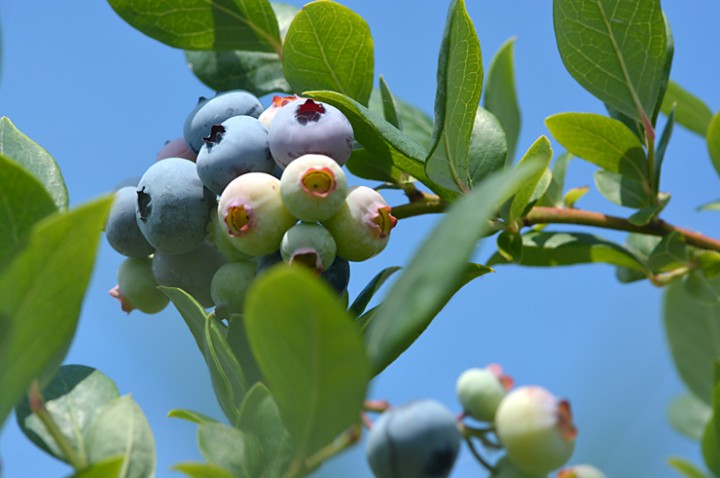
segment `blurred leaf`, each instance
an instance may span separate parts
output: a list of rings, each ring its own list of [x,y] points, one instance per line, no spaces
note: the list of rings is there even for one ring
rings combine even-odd
[[[661,87],[667,56],[667,44],[665,24],[659,0],[594,0],[578,4],[576,0],[553,0],[554,27],[560,55],[567,70],[579,84],[599,99],[639,122],[643,122],[643,115],[649,119],[653,114]]]
[[[720,291],[714,285],[709,278],[704,275],[702,271],[697,270],[693,270],[684,277],[684,281],[685,289],[689,296],[690,296],[696,300],[711,306],[720,305]]]
[[[631,233],[623,247],[630,252],[644,264],[646,264],[649,255],[661,240],[662,237],[643,234]],[[616,267],[616,276],[619,281],[623,283],[628,283],[637,281],[647,279],[647,272],[644,272],[620,266]]]
[[[50,215],[35,225],[28,236],[25,247],[0,264],[0,328],[3,332],[0,347],[0,424],[4,423],[6,416],[27,390],[32,380],[44,374],[51,375],[55,373],[66,353],[75,331],[82,303],[90,278],[101,233],[112,199],[107,197],[86,204],[69,212]]]
[[[181,472],[191,478],[237,478],[237,476],[225,469],[219,466],[207,463],[198,463],[186,462],[177,464],[172,467],[173,470]]]
[[[565,204],[563,195],[565,179],[567,168],[568,165],[573,156],[569,153],[566,152],[558,156],[555,160],[552,167],[552,180],[545,194],[538,202],[538,205],[552,207],[561,207]]]
[[[538,184],[540,184],[553,156],[553,152],[549,141],[546,136],[541,136],[527,151],[518,163],[518,167],[530,164],[534,165],[533,166],[534,173],[526,178],[520,186],[515,196],[512,200],[509,213],[509,221],[514,222],[522,218],[528,206],[532,201]]]
[[[467,267],[467,262],[475,248],[477,242],[489,227],[488,220],[495,212],[496,208],[517,190],[520,184],[537,171],[538,164],[530,164],[524,167],[494,176],[480,184],[476,189],[453,204],[434,231],[422,244],[410,263],[387,294],[384,301],[367,326],[367,350],[371,361],[373,374],[377,375],[415,341],[454,294],[461,287]]]
[[[518,264],[526,266],[562,266],[591,263],[604,263],[626,267],[639,272],[645,272],[646,268],[639,259],[627,250],[617,244],[596,236],[584,233],[546,232],[533,231],[523,235],[523,250],[522,259]],[[506,262],[497,255],[490,258],[487,265],[502,264]]]
[[[523,240],[522,235],[505,231],[502,231],[497,238],[497,244],[498,252],[503,258],[509,262],[520,262],[522,257],[523,245]]]
[[[60,170],[54,159],[44,148],[33,141],[16,128],[12,122],[6,117],[0,117],[0,154],[18,163],[40,181],[53,199],[58,209],[65,210],[68,206],[68,196],[66,186]]]
[[[697,208],[698,211],[720,211],[720,200],[716,200],[702,205]]]
[[[87,456],[84,435],[90,422],[106,404],[120,395],[113,381],[94,368],[78,365],[63,365],[50,383],[41,391],[45,406],[68,443],[81,456]],[[16,408],[16,418],[23,433],[40,448],[63,461],[68,461],[54,439],[40,419],[31,411],[27,396]]]
[[[516,91],[514,67],[514,51],[515,37],[506,41],[498,50],[492,60],[488,71],[484,101],[485,108],[493,114],[499,121],[507,139],[507,157],[506,164],[512,164],[519,136],[521,121],[521,116]]]
[[[658,193],[658,204],[647,206],[637,211],[627,218],[629,222],[637,226],[644,226],[655,220],[660,213],[664,210],[670,199],[670,195],[665,193]]]
[[[238,361],[228,343],[221,328],[220,321],[211,314],[206,318],[205,327],[204,355],[210,374],[214,391],[220,405],[229,421],[234,424],[239,419],[239,408],[245,395],[246,387],[245,377]]]
[[[398,117],[401,131],[424,148],[425,152],[430,147],[433,128],[433,122],[431,117],[426,113],[418,108],[396,96],[393,97]],[[384,113],[382,95],[379,89],[375,88],[371,94],[368,106],[369,109],[379,115]],[[423,159],[427,153],[422,155]]]
[[[702,136],[705,136],[711,120],[713,116],[711,110],[703,101],[687,91],[674,81],[670,79],[662,105],[662,112],[668,116],[675,106],[675,116],[677,123]]]
[[[712,416],[706,425],[701,442],[701,449],[705,463],[708,468],[716,477],[720,475],[720,376],[720,364],[716,359],[713,363],[713,380],[712,403]]]
[[[293,454],[293,446],[288,432],[281,418],[280,413],[275,402],[266,386],[261,383],[256,383],[248,392],[242,405],[237,428],[253,435],[259,440],[263,461],[270,477],[280,477],[288,466]]]
[[[209,423],[202,424],[198,428],[198,447],[205,460],[210,464],[229,471],[231,475],[237,478],[255,478],[261,476],[262,465],[259,445],[256,438],[242,431],[220,423]]]
[[[73,474],[70,478],[108,478],[121,477],[125,461],[123,455],[116,455],[101,460]]]
[[[395,167],[415,178],[424,184],[445,200],[451,200],[456,197],[457,193],[444,189],[433,182],[426,176],[424,166],[425,150],[408,136],[398,130],[375,113],[348,97],[332,91],[308,91],[304,95],[330,104],[338,108],[349,120],[353,127],[355,139],[371,154],[371,158],[381,164]]]
[[[142,411],[129,394],[112,400],[100,411],[90,423],[86,436],[87,456],[90,463],[95,463],[112,456],[123,455],[125,461],[123,478],[146,478],[154,476],[155,470],[155,444],[151,429]]]
[[[334,2],[312,2],[305,5],[292,22],[285,38],[282,57],[284,73],[288,82],[297,93],[307,90],[329,90],[344,94],[364,105],[368,103],[373,84],[374,52],[373,42],[369,28],[365,20],[347,7]]]
[[[395,272],[396,272],[402,268],[395,265],[384,269],[377,273],[358,295],[349,308],[348,311],[355,316],[360,316],[366,311],[367,306],[375,294]]]
[[[200,352],[204,354],[205,330],[205,325],[207,314],[205,310],[195,299],[182,289],[170,287],[159,286],[158,288],[173,302],[173,304],[185,321],[189,329],[195,340]]]
[[[687,393],[677,397],[672,401],[668,410],[668,419],[675,430],[689,438],[696,441],[700,441],[704,429],[712,414],[712,409],[708,405],[691,394]]]
[[[0,260],[21,244],[23,239],[37,221],[58,210],[56,205],[42,184],[19,164],[7,158],[0,154]]]
[[[714,277],[720,274],[720,252],[714,251],[701,251],[696,253],[696,258],[702,270],[707,277]]]
[[[402,131],[400,119],[397,110],[397,106],[394,98],[383,76],[380,74],[379,81],[379,87],[381,94],[384,116],[385,120]]]
[[[278,266],[259,277],[250,288],[246,299],[245,324],[250,343],[284,422],[295,444],[295,460],[302,460],[331,442],[339,434],[359,419],[370,374],[360,331],[332,292],[307,271],[294,267]]]
[[[720,173],[720,112],[718,112],[712,119],[708,127],[706,135],[708,149],[712,163],[719,175]]]
[[[687,478],[707,478],[706,474],[699,469],[694,465],[688,461],[680,458],[669,458],[668,463],[671,467],[680,473]]]
[[[277,20],[269,2],[265,0],[183,0],[182,5],[175,2],[156,2],[144,0],[107,0],[111,6],[119,16],[136,29],[153,38],[172,47],[191,50],[239,50],[273,52],[280,52],[281,44]]]
[[[619,174],[638,181],[646,181],[647,176],[646,163],[646,157],[642,145],[636,136],[620,121],[600,115],[588,113],[561,113],[548,117],[545,121],[546,125],[556,140],[566,148],[569,152],[610,172]]]
[[[506,162],[507,148],[506,136],[501,125],[498,120],[493,114],[481,107],[478,106],[469,145],[468,162],[471,167],[470,176],[475,184],[494,172],[502,170]]]
[[[218,421],[210,417],[199,412],[194,411],[186,409],[174,409],[168,412],[168,417],[173,418],[177,418],[192,422],[197,424],[201,424],[209,422],[216,422]]]
[[[687,266],[689,261],[689,255],[686,243],[684,237],[678,231],[675,231],[663,237],[650,254],[648,258],[648,265],[654,273],[668,272],[678,268]]]
[[[710,405],[711,401],[713,385],[713,372],[712,365],[714,361],[720,359],[720,306],[711,306],[698,301],[689,295],[684,285],[679,281],[674,281],[666,289],[664,300],[664,322],[667,339],[673,360],[681,378],[695,396]],[[720,288],[720,278],[716,277],[710,281],[716,289]]]
[[[449,9],[438,62],[433,135],[432,145],[426,161],[426,171],[428,176],[439,185],[461,193],[472,189],[476,179],[473,174],[477,165],[471,164],[468,154],[470,139],[482,90],[483,78],[482,58],[479,40],[472,22],[466,10],[464,0],[453,0]]]
[[[252,353],[245,329],[243,320],[241,315],[233,314],[229,321],[227,333],[227,341],[231,349],[238,361],[245,377],[247,388],[258,382],[262,382],[262,375],[257,362]]]
[[[638,209],[647,207],[651,205],[650,193],[645,186],[640,182],[623,175],[602,170],[597,170],[594,174],[595,184],[598,190],[605,198],[614,203],[626,207]]]
[[[583,197],[588,193],[589,187],[586,186],[582,187],[573,188],[569,189],[563,198],[562,205],[568,208],[574,208],[575,204]]]
[[[674,108],[669,112],[665,126],[659,140],[656,150],[656,158],[654,182],[656,193],[659,188],[662,168],[667,148],[672,135],[675,119],[675,111]]]

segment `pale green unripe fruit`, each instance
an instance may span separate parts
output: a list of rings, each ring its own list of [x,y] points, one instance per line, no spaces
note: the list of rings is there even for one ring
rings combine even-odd
[[[136,309],[147,314],[154,314],[163,310],[169,303],[168,297],[159,290],[152,270],[150,258],[129,258],[123,261],[119,268],[117,276],[118,285],[110,291],[110,295],[120,300],[122,310],[128,313]]]
[[[326,220],[339,212],[344,203],[348,188],[345,174],[335,160],[326,156],[317,154],[307,154],[294,160],[284,169],[280,182],[280,191],[285,206],[294,216],[303,221],[313,222]]]
[[[215,310],[216,316],[220,318],[227,318],[234,314],[241,314],[243,311],[246,293],[250,285],[256,274],[257,263],[249,261],[238,261],[236,262],[229,262],[218,269],[213,276],[211,283],[211,297],[216,307]]]
[[[349,261],[364,261],[381,252],[387,244],[391,229],[395,226],[397,219],[391,215],[391,210],[380,193],[365,186],[359,186],[350,189],[343,205],[338,213],[322,223],[333,236],[337,245],[337,254]]]
[[[218,219],[224,224],[223,229],[233,246],[245,253],[254,256],[261,256],[269,254],[278,250],[284,233],[297,221],[284,206],[280,194],[280,181],[269,173],[251,172],[242,175],[230,182],[221,195],[218,207]]]
[[[536,473],[528,472],[519,468],[507,457],[504,457],[499,460],[495,466],[495,470],[491,476],[491,478],[547,478],[547,473]]]
[[[557,398],[542,387],[534,386],[526,386],[515,389],[503,398],[496,412],[495,419],[496,432],[509,457],[515,465],[527,472],[536,473],[547,473],[560,467],[568,461],[573,453],[576,430],[572,421],[572,416],[568,402]]]
[[[221,222],[217,214],[211,214],[211,222],[208,228],[208,241],[230,261],[243,261],[251,259],[255,257],[243,252],[233,245],[228,234],[224,230],[224,223]]]
[[[457,397],[467,415],[479,421],[493,422],[497,408],[513,382],[510,379],[502,375],[499,366],[490,366],[486,368],[474,368],[464,371],[457,380],[456,387]]]
[[[584,464],[579,465],[575,465],[564,469],[558,472],[557,478],[607,478],[605,474],[595,467],[590,465]]]
[[[315,270],[320,273],[328,269],[336,258],[336,244],[331,234],[321,225],[314,223],[299,223],[290,228],[282,238],[280,250],[283,260],[290,264],[300,264]]]

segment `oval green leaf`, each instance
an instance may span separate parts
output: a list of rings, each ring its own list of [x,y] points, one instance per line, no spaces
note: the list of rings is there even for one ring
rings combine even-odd
[[[603,170],[597,170],[594,174],[594,181],[598,191],[607,199],[616,204],[630,208],[639,209],[650,206],[652,202],[648,189],[642,183],[627,176]]]
[[[254,478],[262,475],[260,466],[262,466],[259,443],[256,438],[242,431],[223,424],[210,422],[198,426],[198,447],[205,460],[210,464],[228,471],[236,478]]]
[[[515,37],[506,41],[498,50],[492,60],[488,71],[484,101],[485,108],[495,116],[501,125],[507,139],[507,163],[512,163],[519,136],[521,121],[521,115],[518,103],[515,80],[514,65],[514,51]]]
[[[668,116],[675,107],[675,119],[677,123],[702,136],[705,136],[709,125],[713,115],[709,107],[700,99],[680,86],[677,82],[670,80],[662,104],[662,112]]]
[[[707,145],[710,157],[713,165],[719,176],[720,174],[720,111],[714,115],[708,127],[706,135]]]
[[[206,318],[205,328],[204,351],[205,360],[209,370],[214,390],[219,403],[229,421],[234,424],[239,419],[239,408],[245,395],[246,387],[245,377],[238,361],[228,343],[219,320],[212,314]]]
[[[191,478],[237,478],[237,476],[225,469],[219,466],[207,463],[197,463],[188,462],[182,463],[173,466],[172,469],[180,472]]]
[[[432,118],[425,112],[397,96],[393,95],[396,109],[398,116],[399,129],[418,144],[426,150],[430,147],[432,138],[433,124]],[[369,102],[368,108],[377,114],[384,114],[382,95],[379,89],[375,88],[372,92]],[[427,155],[425,153],[420,156],[423,158]]]
[[[515,196],[512,200],[509,213],[509,221],[514,222],[522,218],[526,210],[536,196],[536,190],[541,183],[548,170],[549,165],[553,155],[553,151],[549,141],[546,136],[541,136],[527,151],[518,164],[518,168],[532,163],[536,169],[532,175],[528,176],[518,190]],[[545,183],[545,189],[549,186],[550,180]],[[544,194],[544,189],[540,194]]]
[[[704,430],[712,414],[712,409],[705,403],[692,395],[688,393],[676,397],[671,403],[668,409],[668,418],[670,423],[676,431],[695,441],[700,441]]]
[[[706,474],[693,464],[687,460],[679,458],[675,458],[671,457],[668,461],[669,466],[677,471],[687,478],[708,478]]]
[[[123,468],[125,460],[123,455],[118,455],[116,456],[112,456],[97,462],[72,475],[70,478],[112,478],[121,477],[123,472]]]

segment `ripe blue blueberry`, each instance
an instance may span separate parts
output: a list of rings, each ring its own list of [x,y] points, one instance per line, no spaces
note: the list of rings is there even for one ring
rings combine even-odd
[[[197,174],[195,164],[182,158],[167,158],[153,164],[142,177],[137,187],[136,214],[137,223],[147,241],[159,251],[170,254],[180,254],[188,252],[200,246],[204,241],[211,212],[217,204],[215,196],[204,187]]]
[[[167,141],[156,156],[156,161],[173,157],[179,157],[195,162],[197,157],[196,152],[191,149],[183,137],[182,137],[169,141]]]
[[[350,276],[350,267],[348,261],[338,256],[336,256],[330,267],[321,273],[320,277],[328,283],[340,296],[346,292]],[[274,265],[284,263],[282,256],[279,250],[270,254],[260,257],[257,263],[257,270],[256,274],[259,275],[266,271]]]
[[[256,274],[256,263],[249,261],[239,261],[228,263],[219,268],[212,278],[211,287],[211,294],[215,307],[215,315],[221,319],[228,318],[233,314],[242,314],[244,305],[246,292],[250,285]]]
[[[330,105],[308,99],[291,102],[279,109],[272,121],[269,131],[269,143],[272,156],[279,165],[284,168],[298,157],[308,154],[321,154],[332,158],[340,165],[345,164],[352,151],[354,137],[351,124],[343,114],[336,108]]]
[[[167,254],[157,251],[152,258],[152,272],[159,286],[180,288],[195,298],[203,307],[208,308],[214,306],[211,291],[211,282],[214,275],[226,262],[225,257],[209,244],[203,243],[200,247],[183,254]]]
[[[262,105],[255,95],[243,90],[234,90],[220,93],[209,99],[201,97],[197,105],[190,113],[186,119],[184,126],[184,138],[193,151],[198,152],[204,143],[202,139],[210,135],[212,126],[220,124],[231,117],[243,115],[258,118],[263,111]]]
[[[408,403],[402,406],[388,410],[379,417],[370,431],[366,450],[368,461],[373,472],[377,478],[446,478],[450,474],[458,454],[461,438],[455,418],[449,410],[437,401],[431,400],[421,400]]]
[[[105,226],[105,231],[108,242],[118,253],[128,257],[145,257],[153,253],[155,249],[144,237],[136,221],[135,209],[137,195],[135,186],[126,186],[117,190]]]
[[[281,242],[280,249],[283,260],[288,263],[302,265],[321,273],[330,267],[336,256],[336,247],[334,239],[324,227],[316,223],[298,223],[290,228],[284,235]]]
[[[345,175],[340,166],[332,159],[326,156],[315,154],[308,154],[298,158],[287,166],[281,175],[280,190],[285,206],[294,216],[303,221],[322,221],[328,219],[340,211],[345,200],[348,190]]]
[[[128,313],[136,309],[148,314],[153,314],[161,311],[169,304],[169,299],[157,288],[158,284],[153,275],[150,257],[142,258],[126,258],[119,267],[117,277],[118,285],[110,290],[110,295],[120,301],[122,310]]]
[[[219,125],[213,125],[209,136],[205,138],[205,143],[200,150],[197,157],[197,169],[198,175],[205,186],[217,195],[221,194],[230,181],[243,174],[250,172],[272,172],[275,167],[275,163],[270,155],[267,139],[267,129],[255,118],[248,116],[233,116]]]

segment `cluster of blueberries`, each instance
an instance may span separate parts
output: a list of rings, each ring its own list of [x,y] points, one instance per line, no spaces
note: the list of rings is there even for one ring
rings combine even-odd
[[[106,238],[114,250],[127,257],[118,270],[118,285],[110,291],[126,311],[160,312],[169,302],[156,286],[179,287],[191,295],[205,308],[215,307],[215,314],[222,319],[243,311],[245,291],[255,276],[280,261],[305,266],[317,272],[340,294],[346,294],[349,277],[349,261],[365,261],[383,250],[396,221],[381,194],[365,186],[349,187],[342,168],[352,152],[354,137],[351,124],[335,106],[296,96],[275,97],[266,110],[256,96],[239,89],[201,99],[185,120],[183,138],[168,142],[136,184],[118,188],[105,228]]]

